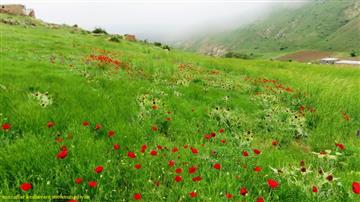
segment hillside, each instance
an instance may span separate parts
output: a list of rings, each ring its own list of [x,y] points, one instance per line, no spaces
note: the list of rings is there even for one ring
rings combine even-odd
[[[42,197],[43,201],[57,198],[66,201],[223,201],[231,200],[238,201],[360,201],[360,140],[358,132],[360,124],[360,72],[358,68],[340,67],[271,61],[216,58],[175,50],[168,51],[145,42],[110,41],[111,36],[106,34],[93,34],[76,27],[48,24],[31,18],[0,14],[0,169],[0,202],[8,198],[18,202],[21,198]]]
[[[234,31],[219,34],[200,39],[190,40],[183,46],[192,50],[200,50],[200,52],[206,52],[208,47],[218,46],[228,50],[246,53],[262,54],[268,52],[278,52],[278,54],[304,49],[341,52],[349,53],[353,50],[360,51],[360,25],[360,2],[356,0],[342,1],[321,0],[308,3],[297,9],[283,10],[275,12],[274,14],[261,21],[256,22],[248,26],[240,28]]]

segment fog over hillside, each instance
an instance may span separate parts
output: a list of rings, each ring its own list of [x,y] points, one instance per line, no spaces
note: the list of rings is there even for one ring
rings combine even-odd
[[[138,38],[156,41],[177,41],[188,38],[192,36],[212,32],[223,31],[236,28],[240,26],[254,21],[265,16],[279,8],[289,7],[293,8],[298,7],[309,1],[255,0],[186,0],[182,1],[178,0],[149,0],[145,1],[141,0],[124,1],[104,0],[75,0],[71,1],[67,0],[59,1],[31,0],[3,0],[1,4],[18,3],[26,5],[26,7],[35,9],[37,17],[47,22],[73,24],[77,24],[82,27],[91,30],[96,27],[100,27],[104,28],[111,33],[134,33]]]

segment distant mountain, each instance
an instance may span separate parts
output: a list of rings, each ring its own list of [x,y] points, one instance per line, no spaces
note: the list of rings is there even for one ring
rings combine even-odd
[[[208,36],[208,37],[189,40],[182,44],[185,49],[192,50],[203,53],[213,55],[221,55],[226,52],[232,51],[249,54],[254,54],[270,52],[293,51],[305,49],[312,49],[317,50],[347,52],[360,49],[360,1],[356,0],[340,1],[323,0],[311,2],[299,8],[295,9],[282,10],[271,15],[264,20],[258,21],[250,25],[231,31]]]

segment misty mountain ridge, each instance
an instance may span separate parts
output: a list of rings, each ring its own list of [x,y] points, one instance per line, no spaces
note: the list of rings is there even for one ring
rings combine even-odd
[[[354,50],[359,51],[360,43],[360,1],[355,0],[345,1],[335,1],[323,0],[311,2],[297,9],[284,9],[275,13],[264,19],[251,24],[237,29],[200,38],[194,38],[183,43],[181,46],[187,50],[191,50],[210,55],[220,56],[230,51],[239,52],[247,54],[259,54],[269,52],[282,52],[308,49],[314,50],[347,52]]]

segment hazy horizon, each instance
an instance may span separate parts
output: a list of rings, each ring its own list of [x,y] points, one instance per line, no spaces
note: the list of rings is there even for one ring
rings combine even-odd
[[[309,1],[275,1],[255,0],[251,1],[239,0],[195,0],[191,1],[167,0],[154,0],[142,1],[138,0],[128,1],[117,1],[109,0],[101,1],[89,0],[63,1],[25,0],[3,0],[1,4],[23,4],[28,8],[34,9],[37,18],[47,22],[72,25],[76,24],[85,29],[91,30],[97,27],[103,28],[110,33],[127,34],[125,33],[135,34],[138,38],[164,42],[171,41],[179,41],[199,34],[210,33],[238,28],[239,26],[247,24],[265,16],[279,8],[288,7],[297,7]]]

